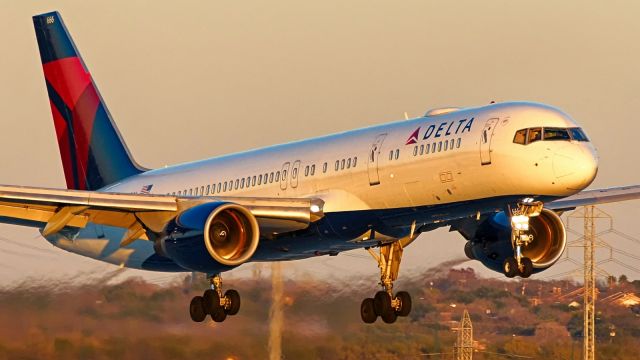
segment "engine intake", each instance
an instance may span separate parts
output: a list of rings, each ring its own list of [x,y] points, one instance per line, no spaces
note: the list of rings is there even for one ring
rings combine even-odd
[[[239,265],[247,261],[256,251],[259,241],[259,228],[256,219],[249,210],[237,204],[228,203],[218,206],[207,218],[204,227],[204,237],[205,245],[210,255],[219,263],[230,266]]]
[[[567,237],[565,227],[560,217],[554,212],[550,210],[544,209],[538,217],[530,218],[529,229],[530,233],[534,238],[533,242],[523,249],[523,256],[527,257],[531,259],[535,268],[539,268],[546,269],[555,263],[561,256],[566,246]]]

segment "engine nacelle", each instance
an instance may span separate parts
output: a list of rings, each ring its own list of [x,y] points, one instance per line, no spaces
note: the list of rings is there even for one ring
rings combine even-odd
[[[567,242],[566,229],[560,217],[554,212],[544,208],[540,215],[529,219],[529,232],[534,238],[533,242],[522,248],[522,255],[531,259],[534,267],[534,273],[547,269],[560,259],[566,247]],[[490,269],[501,272],[503,263],[506,258],[515,255],[511,243],[511,226],[509,217],[504,212],[500,212],[483,222],[476,232],[475,236],[471,241],[471,250],[474,258],[480,261]]]
[[[240,205],[232,203],[206,203],[190,208],[179,214],[170,227],[168,236],[161,241],[161,249],[164,254],[180,265],[188,269],[205,272],[215,272],[222,269],[237,266],[249,260],[255,252],[259,243],[259,230],[258,223],[254,215],[246,208]]]

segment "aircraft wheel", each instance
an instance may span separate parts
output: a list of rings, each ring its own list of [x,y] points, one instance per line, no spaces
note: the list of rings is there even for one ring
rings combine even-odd
[[[470,241],[467,241],[464,246],[464,252],[467,257],[472,260],[475,260],[475,257],[473,253],[472,248],[473,247]]]
[[[400,302],[400,308],[396,312],[398,316],[404,317],[408,316],[411,310],[412,306],[412,302],[411,297],[409,293],[405,291],[401,291],[396,294],[396,300],[397,298]]]
[[[209,314],[213,315],[218,308],[223,309],[220,305],[220,299],[219,294],[214,289],[209,289],[204,292],[203,298],[204,300],[204,309],[208,315]]]
[[[381,316],[389,310],[393,310],[391,303],[391,297],[387,292],[383,291],[378,291],[374,297],[374,308],[376,314]]]
[[[520,271],[520,276],[523,278],[528,278],[532,275],[533,271],[533,264],[531,259],[525,257],[521,259],[522,266],[523,268],[521,272]]]
[[[204,300],[202,296],[196,296],[191,300],[190,307],[190,313],[191,319],[195,322],[201,322],[205,320],[207,314],[204,308]]]
[[[364,299],[361,305],[361,317],[364,323],[370,324],[375,322],[377,318],[377,315],[375,309],[374,303],[374,299],[370,298],[365,298],[367,299]]]
[[[506,277],[511,278],[515,277],[519,272],[518,267],[518,265],[516,259],[512,257],[507,257],[509,258],[506,258],[503,264],[503,271]]]
[[[389,307],[385,309],[383,313],[381,315],[382,320],[386,323],[389,324],[394,323],[397,319],[398,316],[396,312],[393,308],[389,306]]]
[[[226,291],[224,295],[225,298],[229,300],[230,305],[228,309],[226,309],[227,316],[228,315],[235,315],[239,312],[241,302],[239,292],[233,289],[229,289],[231,290]]]
[[[223,308],[219,306],[210,314],[213,321],[218,322],[222,322],[226,319],[227,315],[227,314]]]

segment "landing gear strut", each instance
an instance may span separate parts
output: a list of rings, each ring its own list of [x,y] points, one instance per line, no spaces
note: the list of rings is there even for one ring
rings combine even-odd
[[[393,282],[397,279],[403,250],[403,246],[401,241],[397,241],[390,244],[384,245],[380,247],[379,255],[370,248],[367,249],[377,262],[381,272],[380,281],[383,290],[377,292],[373,298],[364,299],[361,305],[361,318],[366,323],[374,323],[379,315],[385,323],[394,323],[398,316],[404,317],[409,315],[411,308],[411,298],[408,292],[403,291],[393,294]]]
[[[506,258],[503,264],[503,271],[506,277],[512,278],[518,275],[523,278],[527,278],[531,276],[533,272],[533,263],[531,259],[523,255],[523,249],[530,245],[534,240],[534,236],[529,233],[529,218],[539,216],[543,208],[543,203],[529,198],[518,203],[516,209],[510,209],[512,230],[511,235],[511,241],[514,252],[514,256]]]
[[[228,290],[223,294],[222,289],[222,279],[220,275],[216,274],[210,278],[211,288],[206,290],[202,296],[197,296],[192,299],[190,305],[190,313],[191,319],[195,322],[203,322],[208,314],[216,322],[221,322],[225,320],[227,316],[236,315],[240,308],[240,295],[236,290],[232,289]]]

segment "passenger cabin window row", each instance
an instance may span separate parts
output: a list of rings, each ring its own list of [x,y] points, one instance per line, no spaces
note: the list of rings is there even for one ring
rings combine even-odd
[[[287,170],[282,170],[256,175],[210,184],[203,186],[172,192],[171,195],[178,196],[206,196],[213,195],[230,191],[248,188],[280,182],[282,176],[283,182],[287,176]],[[357,167],[358,157],[336,160],[335,171]],[[314,176],[316,173],[316,164],[306,165],[304,169],[304,177]],[[326,161],[323,165],[323,173],[327,173],[328,164]],[[293,172],[297,177],[297,168],[293,168]]]
[[[400,150],[398,149],[394,149],[396,150],[390,150],[389,155],[389,160],[398,160],[399,158]]]
[[[455,148],[460,148],[461,144],[461,138],[456,138],[458,139],[453,139],[435,142],[428,144],[415,145],[413,151],[413,156],[424,155],[444,151],[452,150]]]
[[[576,127],[574,128],[542,127],[534,127],[536,128],[521,129],[516,132],[513,143],[525,145],[541,140],[546,141],[571,141],[588,142],[589,140],[581,128]]]

